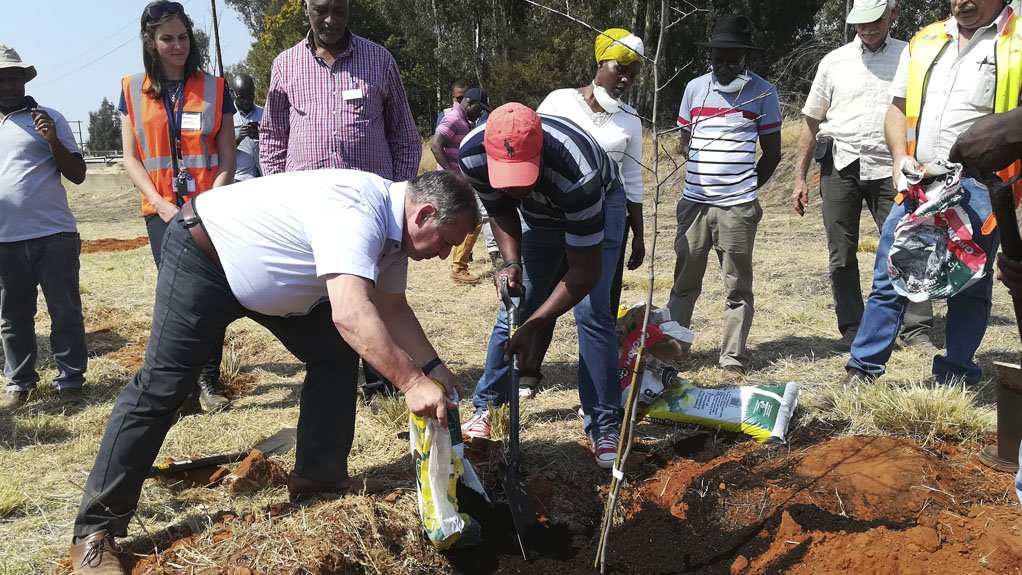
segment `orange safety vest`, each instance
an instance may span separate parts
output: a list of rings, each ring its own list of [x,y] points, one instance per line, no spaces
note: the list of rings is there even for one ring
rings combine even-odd
[[[128,116],[136,136],[136,149],[149,176],[159,194],[169,202],[179,205],[197,195],[212,188],[217,173],[219,161],[215,138],[221,127],[225,84],[223,79],[199,71],[185,80],[182,94],[184,115],[198,114],[199,129],[182,129],[180,140],[181,147],[178,165],[193,177],[196,191],[178,199],[174,184],[173,148],[170,139],[168,113],[163,99],[150,97],[145,91],[152,83],[144,73],[123,77],[122,85]],[[155,209],[143,195],[141,207],[143,215],[156,213]]]
[[[952,37],[945,31],[945,21],[938,21],[923,28],[911,40],[909,46],[910,56],[908,67],[906,109],[907,134],[906,151],[911,156],[915,156],[921,111],[926,95],[929,76],[935,63],[949,47]],[[1021,19],[1011,13],[998,26],[995,53],[996,86],[994,102],[994,113],[1002,113],[1016,108],[1022,86],[1022,30],[1018,25]],[[1006,181],[1022,169],[1022,163],[1016,161],[1008,167],[998,172],[998,176]],[[983,235],[990,235],[997,225],[992,213],[982,227]],[[1016,206],[1022,196],[1022,179],[1013,186]]]

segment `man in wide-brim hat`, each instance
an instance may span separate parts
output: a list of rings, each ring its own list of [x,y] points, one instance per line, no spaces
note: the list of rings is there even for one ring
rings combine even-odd
[[[701,44],[710,49],[711,72],[691,81],[686,88],[678,117],[681,149],[689,160],[684,189],[677,208],[678,229],[675,242],[676,260],[674,284],[668,305],[672,318],[685,326],[690,325],[711,248],[718,254],[727,293],[719,364],[726,379],[740,378],[750,366],[746,345],[753,317],[752,268],[752,251],[758,224],[763,214],[756,192],[770,178],[781,158],[781,120],[779,103],[774,86],[746,68],[745,60],[748,50],[759,50],[752,42],[752,25],[747,17],[726,15],[718,19],[709,41]],[[757,162],[756,155],[757,141],[764,152]]]
[[[0,204],[3,208],[0,212],[0,321],[4,326],[2,340],[6,385],[0,400],[0,409],[14,408],[26,402],[39,384],[35,322],[38,291],[41,286],[50,317],[50,340],[57,373],[53,380],[59,398],[69,402],[80,402],[88,362],[79,283],[80,239],[61,176],[78,185],[85,180],[86,166],[68,123],[58,111],[38,104],[32,96],[26,94],[26,84],[38,75],[34,66],[25,63],[13,48],[0,44]]]

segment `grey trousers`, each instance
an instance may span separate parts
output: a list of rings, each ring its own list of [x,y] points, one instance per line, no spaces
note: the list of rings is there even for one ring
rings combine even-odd
[[[0,332],[5,358],[4,373],[8,380],[7,391],[25,391],[35,388],[40,378],[36,370],[37,346],[34,320],[37,309],[38,288],[41,287],[51,321],[50,341],[57,372],[55,383],[58,389],[77,388],[82,386],[87,365],[87,357],[84,325],[79,287],[79,277],[81,241],[77,233],[65,232],[22,241],[0,243]]]
[[[722,340],[719,363],[723,367],[749,368],[747,341],[754,315],[753,277],[752,254],[758,225],[763,213],[758,200],[732,206],[722,207],[682,199],[677,206],[677,233],[674,246],[676,254],[674,281],[668,304],[672,319],[686,327],[690,326],[695,303],[700,295],[710,249],[716,253],[727,294],[724,306]]]
[[[827,235],[829,254],[829,271],[839,331],[843,335],[857,331],[864,309],[857,255],[859,240],[859,227],[863,203],[867,207],[879,231],[891,211],[896,193],[892,179],[860,180],[859,160],[840,170],[833,169],[831,159],[827,158],[821,167],[820,193],[822,200],[822,215]],[[906,341],[928,337],[933,324],[932,302],[926,301],[907,305],[900,336]]]

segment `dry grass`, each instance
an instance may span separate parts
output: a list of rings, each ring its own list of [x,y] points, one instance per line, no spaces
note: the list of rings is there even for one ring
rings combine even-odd
[[[851,433],[910,435],[924,441],[939,437],[972,438],[992,432],[992,361],[1015,359],[1019,344],[1010,301],[1001,285],[995,288],[992,322],[976,359],[989,377],[974,392],[934,391],[921,384],[929,376],[930,360],[911,351],[895,351],[881,385],[833,398],[847,358],[828,349],[838,336],[827,274],[827,248],[817,201],[801,219],[788,206],[794,164],[789,153],[760,199],[765,209],[755,251],[757,311],[750,340],[753,369],[745,383],[799,382],[805,406],[836,399],[834,409],[801,408],[792,426],[815,425],[820,419],[848,418]],[[234,519],[210,528],[220,511],[263,518],[269,505],[287,500],[283,488],[233,496],[223,489],[175,490],[147,481],[126,544],[141,553],[152,547],[149,537],[172,525],[191,524],[199,531],[192,549],[165,560],[183,565],[267,565],[266,573],[296,573],[317,557],[335,557],[338,572],[395,573],[450,572],[450,566],[419,534],[412,466],[408,453],[406,412],[400,401],[376,401],[359,409],[349,469],[391,481],[403,489],[395,501],[362,496],[308,507],[286,517],[246,523]],[[74,516],[114,398],[141,359],[150,316],[155,275],[148,246],[132,251],[83,255],[82,276],[87,326],[92,353],[85,407],[68,410],[45,385],[27,405],[0,415],[0,464],[4,477],[0,490],[0,574],[61,574]],[[185,418],[171,429],[160,456],[206,455],[244,450],[283,427],[296,425],[303,369],[264,329],[245,319],[229,328],[228,372],[250,378],[250,387],[227,412]],[[576,408],[577,339],[570,314],[559,321],[545,367],[543,387],[536,399],[523,403],[523,458],[528,472],[558,481],[590,479],[593,499],[607,478],[592,462]],[[447,282],[447,261],[413,262],[408,297],[444,361],[462,375],[468,394],[482,369],[487,340],[498,305],[491,285],[463,286]],[[86,239],[106,237],[134,238],[146,234],[133,196],[112,176],[85,189],[72,188],[71,201]],[[699,385],[719,385],[722,373],[716,368],[724,296],[716,262],[711,258],[691,327],[697,334],[685,375]],[[647,248],[657,232],[655,303],[665,304],[674,262],[672,245],[679,173],[664,188],[657,230],[647,221]],[[642,423],[637,430],[643,441],[670,457],[672,444],[693,430]],[[625,274],[622,302],[644,301],[649,278],[645,268]],[[38,316],[41,380],[50,382],[55,372],[47,345],[48,319],[44,312]],[[599,520],[598,510],[562,511],[563,520],[578,529],[592,529]],[[864,255],[860,260],[861,286],[868,291],[872,260]],[[864,237],[876,227],[867,214],[861,222]],[[944,341],[943,324],[939,319],[934,335],[938,346]],[[235,537],[218,542],[216,533],[230,527]],[[481,242],[476,249],[477,268],[487,259]],[[461,420],[470,418],[471,406],[467,400],[461,406]],[[498,432],[506,433],[506,416],[496,415]],[[289,469],[293,454],[275,459]],[[798,123],[789,122],[785,141]],[[312,547],[293,547],[297,539]]]

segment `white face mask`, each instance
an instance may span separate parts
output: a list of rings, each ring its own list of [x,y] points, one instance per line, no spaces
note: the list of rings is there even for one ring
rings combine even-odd
[[[727,93],[732,93],[739,92],[748,83],[751,78],[746,72],[738,75],[729,83],[725,85],[719,83],[714,74],[713,79],[713,84],[715,89],[720,92]]]
[[[619,99],[614,98],[601,86],[595,84],[595,81],[593,84],[593,94],[598,104],[607,112],[612,114],[619,111],[622,103]]]

